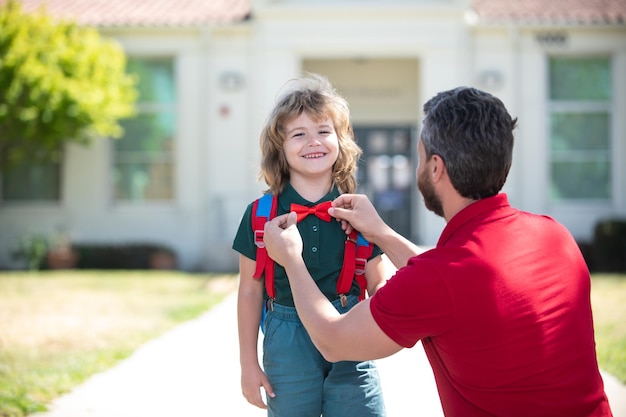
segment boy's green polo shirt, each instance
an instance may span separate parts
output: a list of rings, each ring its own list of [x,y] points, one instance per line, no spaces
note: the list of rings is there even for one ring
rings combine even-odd
[[[303,258],[311,275],[324,295],[331,301],[337,299],[336,283],[342,268],[346,235],[342,229],[340,223],[333,219],[329,222],[320,219],[314,215],[310,215],[300,221],[297,226],[303,240]],[[256,249],[251,219],[253,202],[247,208],[242,219],[232,247],[236,251],[251,259],[256,260]],[[324,197],[316,202],[310,202],[301,197],[292,186],[288,183],[278,198],[278,215],[288,213],[292,203],[308,206],[312,206],[325,201],[332,201],[340,195],[336,187]],[[275,264],[275,274],[276,304],[294,307],[294,303],[289,284],[288,279],[282,266]],[[359,296],[359,286],[354,280],[350,294]],[[382,253],[376,245],[370,259]]]

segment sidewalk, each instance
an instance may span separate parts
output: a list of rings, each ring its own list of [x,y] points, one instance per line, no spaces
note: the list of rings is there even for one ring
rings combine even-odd
[[[30,417],[200,417],[219,416],[258,417],[266,416],[266,412],[248,404],[240,394],[236,312],[236,294],[231,294],[224,302],[199,318],[181,325],[159,338],[144,345],[129,358],[110,370],[94,376],[70,393],[55,400],[50,406],[48,412],[34,414]],[[421,346],[378,361],[389,417],[416,415],[439,417],[443,416],[432,373]],[[604,375],[606,389],[615,417],[626,417],[626,387],[609,375]]]

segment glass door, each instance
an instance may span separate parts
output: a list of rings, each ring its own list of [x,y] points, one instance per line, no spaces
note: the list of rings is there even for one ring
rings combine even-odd
[[[415,128],[410,126],[402,127],[393,126],[389,127],[360,127],[354,126],[355,138],[363,150],[363,156],[360,161],[357,176],[359,186],[358,192],[368,195],[383,220],[395,230],[408,239],[412,239],[412,203],[411,193],[415,187],[415,169],[411,155],[414,148],[412,139]]]

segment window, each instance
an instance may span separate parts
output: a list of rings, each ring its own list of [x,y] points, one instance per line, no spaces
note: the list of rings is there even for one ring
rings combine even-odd
[[[174,198],[174,153],[176,126],[175,85],[173,63],[172,59],[154,58],[130,58],[128,64],[129,72],[137,74],[139,78],[138,86],[139,96],[137,105],[138,113],[136,117],[124,120],[121,123],[125,131],[123,137],[114,141],[114,198],[118,201],[146,202],[153,201],[168,201]]]
[[[552,57],[549,61],[549,72],[551,183],[550,191],[552,201],[592,200],[601,201],[611,200],[612,194],[611,159],[611,134],[612,102],[611,63],[608,57]]]
[[[57,162],[50,162],[37,164],[20,164],[6,171],[2,177],[2,197],[4,201],[17,202],[30,202],[37,201],[56,202],[60,200],[61,164]]]

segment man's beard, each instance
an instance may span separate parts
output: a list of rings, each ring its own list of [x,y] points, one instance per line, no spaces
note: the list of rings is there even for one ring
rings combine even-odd
[[[437,196],[430,176],[426,169],[418,177],[417,185],[419,190],[423,196],[425,205],[427,209],[433,212],[440,217],[444,217],[443,207],[442,206],[441,199]]]

